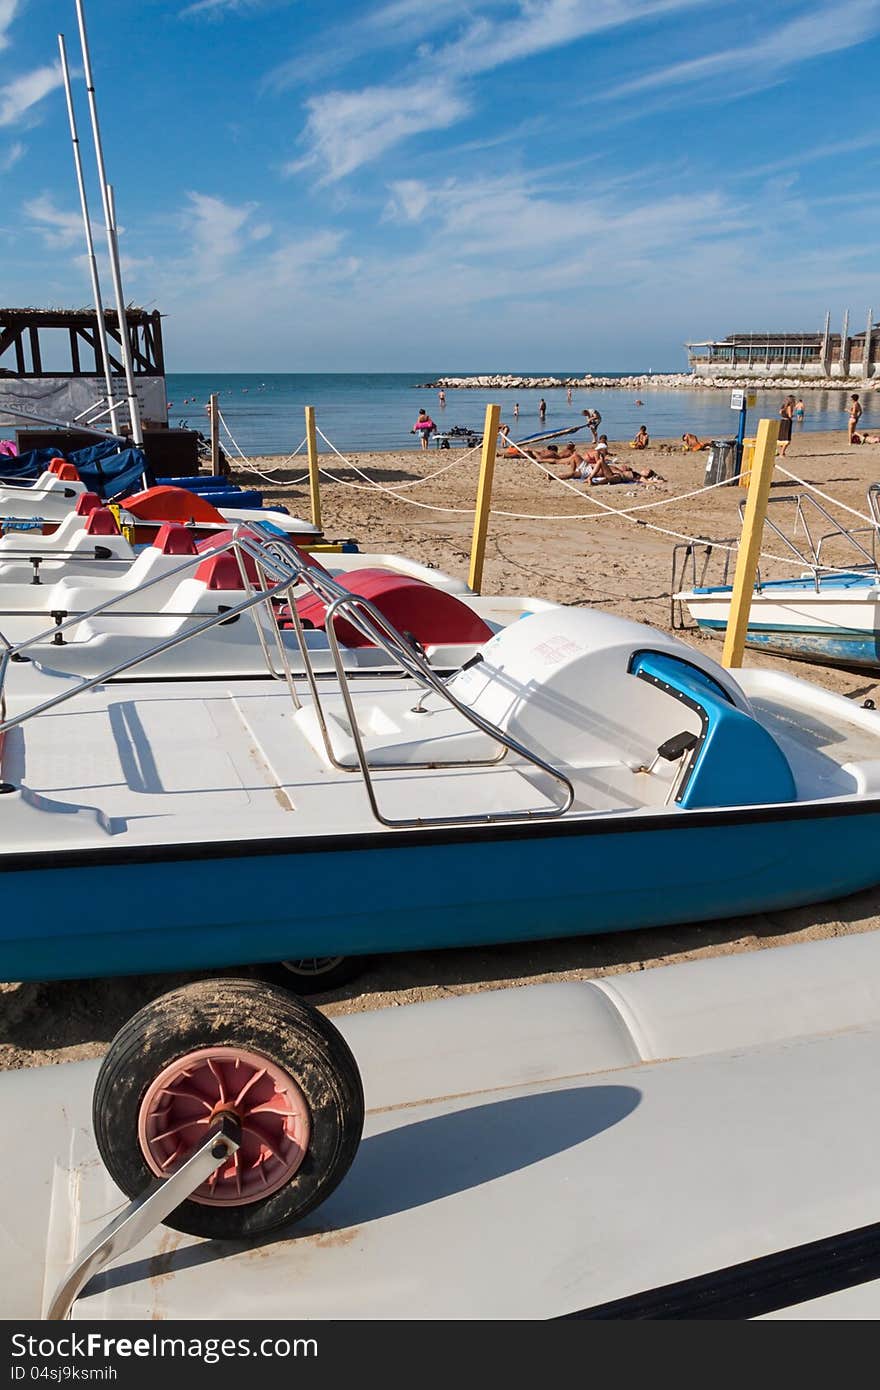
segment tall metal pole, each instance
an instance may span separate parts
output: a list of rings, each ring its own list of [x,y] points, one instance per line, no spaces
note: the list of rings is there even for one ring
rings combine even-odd
[[[143,445],[143,435],[135,387],[130,343],[111,200],[103,155],[82,0],[76,0],[77,15],[99,180],[104,213],[110,263],[116,301],[133,443],[139,446]]]
[[[865,380],[869,379],[870,375],[871,352],[873,331],[873,308],[868,308],[867,319],[862,368],[862,376]]]
[[[89,215],[87,197],[82,168],[82,163],[64,36],[59,33],[58,40],[69,120],[74,162],[82,212],[93,297],[97,318],[97,336],[103,368],[112,432],[118,436],[119,430],[116,401],[113,392],[112,375],[107,345],[103,306]]]

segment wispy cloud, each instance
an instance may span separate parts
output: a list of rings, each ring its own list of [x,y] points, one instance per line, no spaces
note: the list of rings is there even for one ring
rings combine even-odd
[[[424,131],[447,128],[468,114],[471,104],[449,81],[437,79],[403,91],[398,85],[369,87],[358,92],[334,92],[310,99],[307,104],[309,115],[303,137],[309,151],[304,157],[285,166],[285,173],[294,173],[316,166],[321,170],[321,183],[334,182],[375,158],[408,136]]]
[[[287,165],[288,174],[317,165],[322,169],[322,182],[336,182],[413,134],[444,129],[469,115],[473,107],[470,78],[504,65],[539,55],[586,37],[656,17],[715,4],[718,0],[518,0],[511,18],[509,3],[499,14],[500,5],[466,6],[452,3],[453,18],[466,13],[469,21],[448,42],[418,51],[419,61],[431,76],[415,87],[406,75],[392,85],[371,87],[357,91],[333,90],[307,101],[308,120],[301,138],[307,147],[306,156]],[[419,10],[408,0],[397,0],[371,19],[373,28],[384,34],[391,22],[417,21]],[[283,86],[287,79],[277,69],[276,82]],[[449,18],[449,12],[441,7],[434,15]]]
[[[20,161],[24,154],[26,149],[25,145],[21,141],[16,141],[4,153],[0,153],[0,172],[6,172],[10,170]]]
[[[876,0],[834,0],[795,18],[764,34],[758,39],[744,45],[734,46],[646,73],[617,87],[611,95],[620,96],[667,87],[694,83],[746,68],[750,70],[750,91],[760,90],[760,86],[779,80],[780,71],[829,54],[854,47],[880,32],[880,3]]]
[[[63,249],[80,242],[83,237],[83,224],[81,213],[77,211],[68,211],[57,207],[51,194],[45,193],[24,202],[23,208],[25,215],[34,225],[34,229],[41,234],[46,245],[51,249]],[[92,233],[96,241],[104,232],[103,227],[92,222]]]
[[[18,9],[18,0],[0,0],[0,50],[8,46],[10,42],[7,35]]]
[[[191,191],[187,196],[189,201],[180,219],[190,236],[192,245],[192,260],[196,276],[200,280],[213,278],[222,272],[227,264],[239,256],[248,243],[265,239],[271,232],[271,227],[264,223],[253,223],[251,219],[258,205],[252,202],[236,206],[216,196]]]
[[[178,14],[182,18],[200,14],[220,18],[223,14],[243,12],[263,8],[268,0],[194,0],[194,2],[184,7]]]
[[[7,126],[15,124],[25,116],[29,110],[61,84],[62,80],[60,65],[54,64],[33,70],[14,79],[0,89],[0,126]]]

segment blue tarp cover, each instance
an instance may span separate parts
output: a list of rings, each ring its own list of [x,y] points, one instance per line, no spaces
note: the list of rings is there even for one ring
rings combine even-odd
[[[93,445],[64,455],[77,469],[87,489],[96,493],[106,501],[117,500],[155,484],[144,452],[134,447],[122,447],[112,440],[102,440]],[[43,472],[52,458],[58,457],[60,451],[49,448],[29,451],[16,457],[3,458],[0,462],[0,477],[12,479],[35,479]]]

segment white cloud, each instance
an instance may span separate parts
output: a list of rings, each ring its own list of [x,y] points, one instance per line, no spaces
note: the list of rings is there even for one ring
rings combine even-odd
[[[54,64],[33,70],[14,79],[0,89],[0,126],[8,126],[16,123],[27,113],[29,109],[63,83],[60,65]]]
[[[285,166],[285,173],[295,173],[314,166],[320,170],[320,183],[334,182],[375,158],[408,136],[424,131],[445,128],[469,114],[471,103],[448,80],[438,79],[407,89],[398,85],[369,87],[358,92],[334,91],[308,101],[309,116],[303,137],[309,147],[308,155]]]
[[[873,0],[835,0],[787,22],[752,42],[667,66],[622,84],[611,95],[617,96],[671,86],[702,82],[711,77],[748,67],[752,80],[751,91],[779,80],[780,71],[812,59],[850,48],[876,35],[880,29],[880,4]]]
[[[42,195],[24,202],[23,209],[27,217],[37,224],[36,228],[41,234],[47,247],[54,249],[62,249],[79,242],[84,234],[82,217],[78,211],[66,211],[57,207],[50,193]],[[92,231],[95,240],[104,230],[92,223]]]
[[[178,13],[181,18],[199,14],[204,14],[212,16],[219,16],[225,13],[243,12],[261,7],[262,0],[195,0],[195,3],[189,4]]]
[[[713,4],[717,0],[518,0],[515,17],[489,13],[499,8],[497,4],[486,5],[453,40],[435,50],[421,49],[420,66],[434,75],[415,86],[406,72],[391,86],[374,86],[358,91],[331,90],[306,102],[309,114],[302,138],[308,148],[307,156],[286,166],[288,174],[317,166],[322,170],[321,182],[336,182],[415,133],[445,129],[470,114],[473,104],[467,79],[511,62],[535,56],[587,36],[666,14]],[[414,0],[398,0],[373,17],[387,26],[413,20],[419,12]],[[300,60],[274,74],[275,85],[284,85],[303,68]],[[442,7],[431,12],[437,21],[474,11],[455,0],[451,15]],[[375,40],[364,39],[365,48],[377,46]]]
[[[0,51],[9,45],[7,33],[15,17],[18,7],[18,0],[0,0]]]
[[[23,156],[26,148],[22,142],[16,141],[6,150],[5,154],[0,154],[0,172],[7,172],[13,168],[20,160]]]
[[[429,189],[423,182],[416,180],[398,180],[389,186],[391,196],[384,214],[387,220],[407,222],[419,222],[432,201]]]
[[[192,239],[192,257],[196,277],[201,280],[212,278],[222,272],[227,263],[235,259],[249,241],[266,237],[272,230],[265,224],[247,225],[258,205],[252,202],[237,206],[226,202],[218,197],[197,192],[188,192],[189,205],[182,214],[182,220]]]

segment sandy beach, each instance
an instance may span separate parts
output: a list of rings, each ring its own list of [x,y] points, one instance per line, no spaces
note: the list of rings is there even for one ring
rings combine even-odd
[[[571,604],[596,606],[669,631],[673,532],[728,542],[739,533],[740,488],[727,486],[684,499],[682,495],[703,488],[706,453],[683,455],[678,441],[659,442],[639,454],[612,440],[610,449],[623,461],[654,468],[666,481],[637,486],[566,487],[530,462],[498,457],[483,584],[484,593],[529,594]],[[331,1015],[482,989],[556,979],[576,979],[880,927],[880,888],[832,903],[747,918],[543,943],[404,955],[373,962],[362,977],[320,1004]],[[321,457],[329,475],[322,484],[323,525],[328,539],[355,538],[363,550],[398,551],[462,577],[467,574],[479,458],[433,448],[427,451]],[[192,976],[164,976],[0,986],[0,1068],[45,1064],[100,1054],[119,1025],[146,1000]],[[845,433],[796,435],[782,466],[862,514],[867,487],[880,476],[880,445],[848,446]],[[859,701],[880,698],[880,673],[836,669],[748,654],[745,661],[781,667]],[[280,470],[276,459],[255,459],[251,465],[278,481],[273,487],[249,469],[235,471],[236,481],[263,487],[268,499],[308,518],[308,492],[300,460]],[[761,568],[765,577],[797,574],[800,565],[767,561]],[[793,495],[797,486],[779,472],[773,498]],[[630,518],[602,514],[597,502],[620,511],[639,507]],[[859,526],[858,518],[830,508],[841,523]],[[779,555],[782,544],[767,534],[764,549]],[[695,645],[707,641],[692,630],[678,634]],[[772,513],[791,515],[784,503],[774,501]],[[830,560],[844,563],[844,552],[830,550]]]

